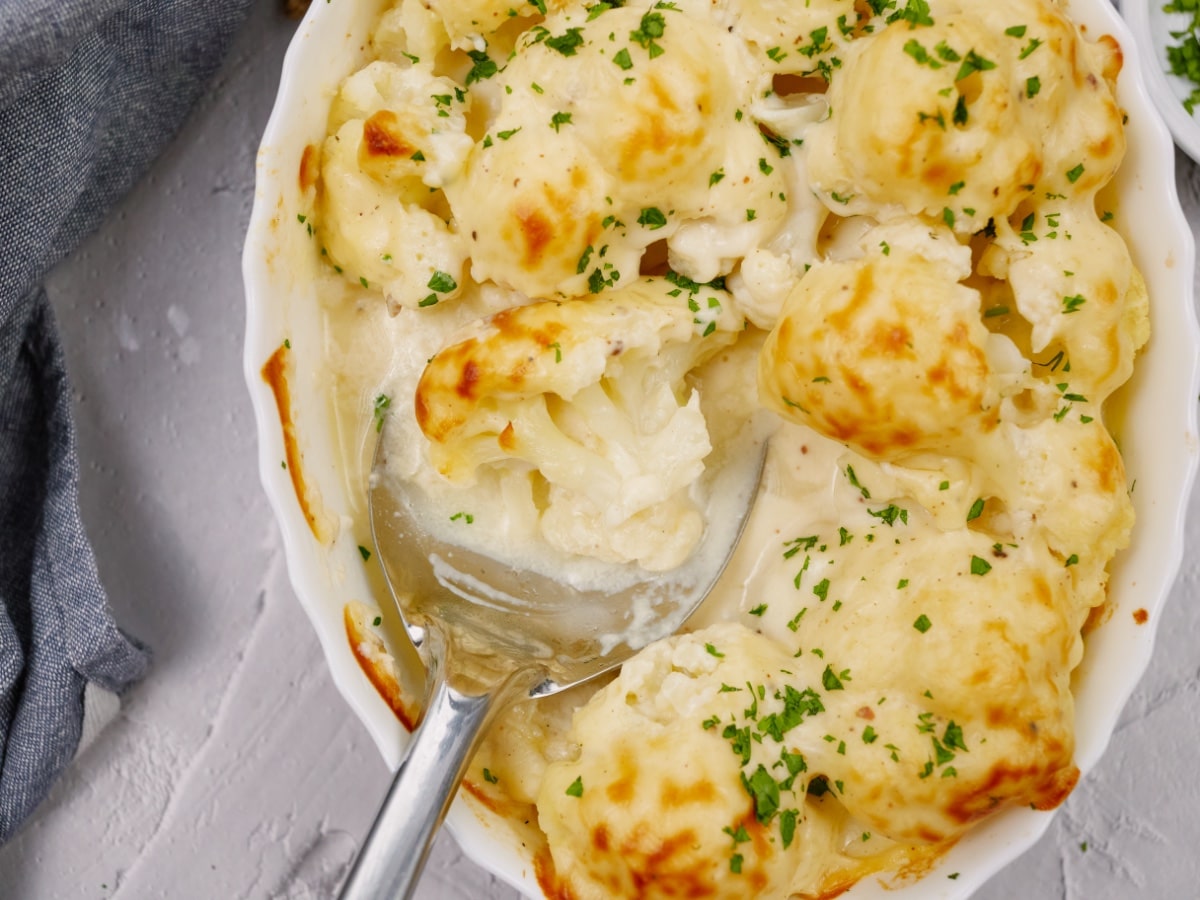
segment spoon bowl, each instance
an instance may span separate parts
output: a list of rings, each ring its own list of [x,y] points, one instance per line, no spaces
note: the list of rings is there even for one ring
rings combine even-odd
[[[542,697],[578,685],[618,666],[646,644],[675,632],[713,588],[736,546],[757,493],[765,459],[766,423],[759,417],[740,430],[709,465],[707,526],[700,542],[681,566],[668,572],[652,572],[633,565],[614,565],[603,586],[572,584],[448,542],[422,524],[429,521],[421,490],[391,473],[386,429],[378,444],[369,485],[371,524],[376,551],[405,627],[426,668],[426,696],[422,718],[386,798],[341,893],[342,900],[411,896],[434,837],[488,723],[501,708],[523,697]]]

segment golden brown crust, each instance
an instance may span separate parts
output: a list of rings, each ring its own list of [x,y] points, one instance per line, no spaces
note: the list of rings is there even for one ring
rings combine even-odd
[[[304,475],[304,456],[299,443],[291,397],[290,380],[294,372],[290,347],[286,341],[275,350],[261,369],[261,377],[271,387],[281,425],[285,452],[285,467],[289,474],[297,501],[314,537],[323,544],[328,544],[335,535],[325,513],[320,494],[315,484],[308,481]]]

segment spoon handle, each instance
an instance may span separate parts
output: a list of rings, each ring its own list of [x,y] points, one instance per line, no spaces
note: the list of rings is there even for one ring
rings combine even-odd
[[[340,894],[341,900],[387,900],[410,897],[418,881],[435,834],[448,809],[479,739],[501,687],[473,696],[454,690],[439,670],[429,704],[390,789]]]

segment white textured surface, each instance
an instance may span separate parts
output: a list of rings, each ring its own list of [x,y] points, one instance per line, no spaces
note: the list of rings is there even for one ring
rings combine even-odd
[[[117,718],[73,766],[26,828],[0,852],[0,898],[327,898],[365,830],[389,777],[371,742],[330,684],[315,638],[288,585],[276,530],[257,480],[253,425],[241,376],[242,304],[239,253],[251,202],[254,156],[292,28],[272,0],[261,0],[226,66],[181,136],[105,226],[48,280],[76,386],[84,513],[119,622],[154,647],[156,663],[147,681],[131,692]],[[1102,764],[1078,787],[1041,843],[979,892],[979,898],[1181,898],[1198,896],[1194,855],[1200,840],[1200,785],[1194,775],[1200,731],[1200,556],[1191,554],[1160,622],[1157,655],[1129,704]],[[441,837],[417,897],[510,900],[516,895],[470,864],[446,836]],[[1179,183],[1194,230],[1200,229],[1200,168],[1179,154]],[[1200,498],[1192,497],[1187,547],[1200,549]]]

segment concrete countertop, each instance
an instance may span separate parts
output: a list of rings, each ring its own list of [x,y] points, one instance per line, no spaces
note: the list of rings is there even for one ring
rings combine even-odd
[[[272,0],[260,0],[225,66],[178,139],[102,228],[48,278],[75,386],[83,512],[119,623],[153,647],[156,661],[148,679],[129,694],[118,717],[74,763],[24,830],[0,851],[0,898],[205,898],[329,898],[360,841],[390,778],[365,731],[333,688],[316,641],[286,578],[279,535],[258,482],[254,425],[241,374],[243,311],[239,255],[252,200],[256,148],[272,104],[282,59],[294,27]],[[993,879],[979,898],[1180,898],[1200,896],[1195,850],[1200,844],[1200,788],[1195,777],[1200,715],[1200,554],[1191,553],[1158,626],[1159,647],[1098,768],[1077,787],[1040,844]],[[469,862],[446,834],[441,836],[417,896],[423,900],[517,898],[517,894]],[[1200,169],[1179,154],[1177,182],[1194,228],[1200,224]],[[1192,496],[1187,546],[1200,549],[1200,500]]]

